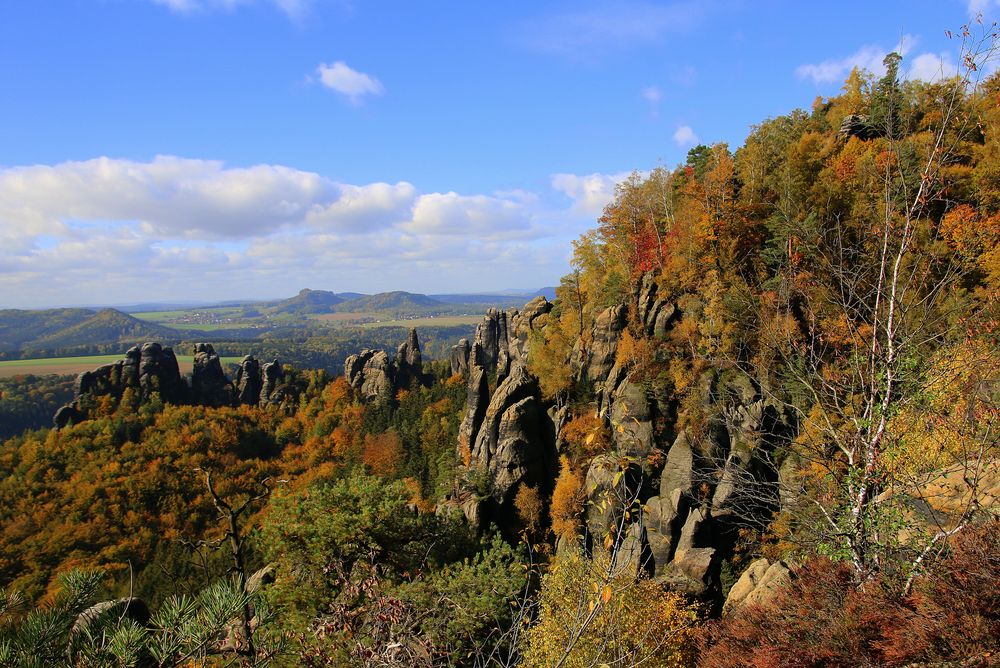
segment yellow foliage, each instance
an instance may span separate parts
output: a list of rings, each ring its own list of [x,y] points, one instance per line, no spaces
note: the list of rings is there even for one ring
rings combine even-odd
[[[573,468],[567,456],[563,455],[560,459],[561,466],[559,475],[556,481],[550,505],[550,513],[552,521],[552,530],[558,539],[569,539],[577,535],[580,525],[580,517],[583,510],[585,497],[583,473]]]
[[[549,668],[565,658],[561,665],[570,668],[579,668],[603,665],[628,666],[641,665],[653,668],[677,668],[694,665],[696,610],[678,594],[664,590],[659,584],[647,579],[637,579],[627,574],[605,577],[606,571],[599,562],[593,562],[574,552],[557,558],[542,582],[538,622],[528,631],[524,665],[533,668]]]
[[[542,501],[537,488],[522,484],[519,488],[514,501],[514,505],[521,523],[529,535],[537,536],[541,528],[544,509]]]

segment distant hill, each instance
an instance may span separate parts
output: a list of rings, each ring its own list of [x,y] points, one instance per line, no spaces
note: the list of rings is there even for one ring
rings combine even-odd
[[[274,314],[283,313],[299,315],[331,313],[333,307],[344,302],[345,298],[330,291],[303,289],[296,296],[276,302],[268,302],[264,310]]]
[[[544,287],[533,293],[532,297],[543,296],[548,300],[551,301],[555,300],[556,296],[555,292],[556,288],[552,286]]]
[[[432,298],[422,294],[417,294],[400,291],[396,291],[361,297],[338,304],[334,310],[341,312],[352,312],[398,310],[425,309],[429,307],[444,306],[444,302]]]
[[[182,338],[182,333],[175,329],[140,320],[114,309],[102,309],[96,313],[90,312],[88,318],[44,335],[23,342],[19,347],[36,349],[69,347],[83,345],[113,343],[117,342],[128,343],[146,340],[168,340]]]
[[[18,350],[34,340],[56,334],[61,331],[84,322],[95,315],[95,310],[80,308],[64,308],[60,309],[30,310],[11,309],[0,310],[0,350],[9,351]]]

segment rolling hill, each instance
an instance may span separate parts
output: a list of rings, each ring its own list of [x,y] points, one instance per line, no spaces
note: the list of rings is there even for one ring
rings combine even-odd
[[[138,342],[144,340],[172,340],[182,338],[182,333],[175,329],[140,320],[114,309],[103,309],[96,312],[84,309],[52,309],[43,311],[0,311],[0,349],[7,350],[47,349],[96,344]]]
[[[273,314],[288,314],[301,315],[330,313],[333,307],[344,302],[345,298],[329,291],[319,290],[302,289],[296,296],[276,302],[268,303],[263,310]]]
[[[354,312],[400,310],[410,311],[445,306],[443,302],[424,295],[400,291],[395,291],[361,297],[340,303],[333,310],[340,312]]]

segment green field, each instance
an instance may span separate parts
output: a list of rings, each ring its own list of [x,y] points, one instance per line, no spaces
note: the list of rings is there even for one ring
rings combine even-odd
[[[39,375],[53,374],[60,375],[70,375],[92,370],[97,367],[123,359],[123,355],[100,355],[96,356],[87,356],[0,361],[0,377],[9,377],[28,374]],[[193,355],[177,355],[181,373],[190,373],[193,366]],[[223,357],[219,359],[223,365],[239,363],[241,357]]]

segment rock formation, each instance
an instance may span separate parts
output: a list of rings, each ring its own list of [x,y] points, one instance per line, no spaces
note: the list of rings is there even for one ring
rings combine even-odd
[[[780,589],[790,583],[793,577],[788,565],[781,561],[773,562],[763,558],[753,561],[732,587],[729,592],[722,610],[722,615],[728,615],[745,605],[766,603],[774,597]]]
[[[451,347],[449,358],[451,373],[453,375],[469,373],[469,364],[471,347],[467,339],[462,338],[457,345]]]
[[[395,359],[391,360],[386,352],[379,350],[365,350],[346,359],[344,375],[350,386],[360,393],[367,400],[391,400],[398,390],[410,388],[413,382],[424,383],[421,352],[416,330],[411,328],[407,341],[398,347]]]
[[[613,436],[613,450],[592,459],[586,472],[585,547],[594,552],[610,548],[618,567],[648,573],[662,582],[721,605],[720,565],[731,556],[738,529],[749,515],[765,516],[778,506],[776,471],[770,455],[791,432],[777,406],[764,398],[764,393],[745,377],[708,369],[695,381],[695,396],[706,419],[696,432],[677,429],[677,400],[633,375],[628,360],[618,360],[618,345],[627,324],[639,329],[638,336],[663,340],[684,315],[649,273],[639,282],[629,302],[596,313],[590,332],[574,347],[569,362],[578,385],[592,392],[596,412]],[[539,395],[537,381],[526,370],[530,334],[544,327],[552,305],[540,297],[520,311],[489,311],[477,328],[471,347],[462,342],[451,350],[452,371],[467,374],[466,413],[459,429],[459,450],[471,478],[485,474],[488,484],[466,489],[455,501],[473,523],[512,526],[517,520],[511,503],[520,485],[530,485],[548,493],[556,475],[554,459],[566,410],[545,402]]]
[[[197,343],[194,348],[194,357],[191,383],[192,397],[196,403],[208,406],[215,406],[232,405],[234,398],[234,389],[232,384],[226,377],[222,367],[220,359],[213,346],[207,343]]]
[[[57,410],[53,418],[54,425],[59,428],[93,417],[98,400],[109,398],[116,404],[126,398],[137,405],[156,397],[167,403],[217,406],[280,404],[284,397],[281,387],[283,372],[277,359],[263,367],[253,356],[246,356],[239,365],[235,384],[226,378],[219,357],[210,343],[195,343],[193,370],[189,384],[181,375],[176,356],[172,349],[155,342],[148,342],[128,349],[123,359],[80,374],[75,383],[73,401]]]

